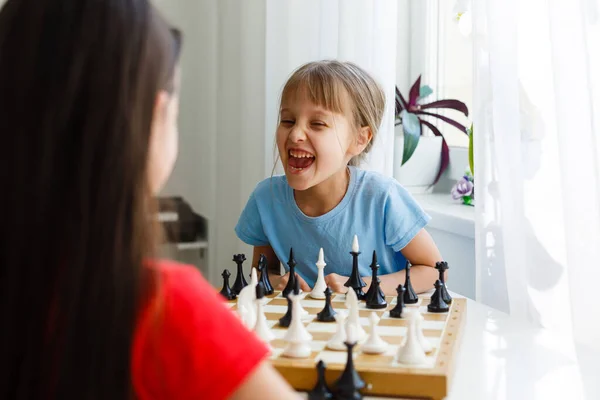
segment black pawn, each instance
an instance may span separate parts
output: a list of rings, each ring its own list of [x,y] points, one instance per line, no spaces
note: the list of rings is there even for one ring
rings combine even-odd
[[[448,312],[449,308],[448,304],[443,300],[442,295],[442,289],[443,285],[440,280],[436,280],[435,285],[436,290],[434,292],[431,297],[430,302],[427,307],[429,312],[435,313],[439,313]]]
[[[274,289],[269,279],[268,270],[268,264],[266,258],[264,254],[260,254],[258,265],[258,269],[260,273],[259,281],[263,284],[265,291],[265,295],[270,295],[274,293]]]
[[[442,289],[441,287],[442,294],[442,298],[447,304],[451,304],[452,300],[452,298],[449,293],[445,284],[444,273],[445,271],[449,269],[447,262],[443,261],[439,261],[441,262],[437,262],[435,268],[438,269],[439,273],[439,279],[442,284]]]
[[[411,283],[410,276],[410,271],[411,265],[409,261],[407,259],[406,266],[406,273],[405,284],[404,303],[407,304],[414,304],[418,302],[418,297],[413,288]]]
[[[247,281],[245,279],[243,271],[243,263],[246,259],[245,254],[237,254],[233,256],[233,260],[237,265],[237,272],[236,279],[232,288],[233,292],[238,296],[242,289],[248,285]]]
[[[287,263],[289,267],[289,278],[287,284],[282,293],[283,297],[287,298],[289,294],[293,291],[295,286],[295,282],[297,281],[296,276],[295,270],[296,262],[293,255],[293,248],[290,249],[289,259]]]
[[[327,385],[325,378],[325,372],[326,366],[323,360],[320,360],[317,364],[317,382],[313,389],[308,394],[308,400],[329,400],[333,398],[333,394],[332,393]]]
[[[362,252],[357,252],[351,251],[350,253],[353,257],[353,265],[351,274],[348,280],[346,281],[345,286],[346,287],[352,288],[355,292],[357,296],[358,300],[363,300],[366,298],[366,294],[363,292],[363,288],[367,285],[361,277],[359,272],[358,261],[358,256]]]
[[[395,307],[391,310],[390,311],[390,317],[395,318],[402,318],[402,314],[404,307],[404,294],[405,290],[403,286],[399,284],[396,290],[398,295],[397,296],[397,302]]]
[[[366,307],[370,309],[379,309],[386,308],[388,304],[385,298],[385,296],[380,286],[380,280],[378,277],[377,273],[379,266],[377,263],[377,258],[376,253],[377,252],[373,251],[372,264],[371,263],[372,274],[372,279],[370,287],[366,295]]]
[[[322,311],[317,314],[317,320],[321,322],[334,322],[335,320],[336,311],[332,308],[331,299],[332,292],[328,286],[324,292],[326,298],[325,305]]]
[[[340,377],[335,384],[335,399],[352,400],[361,400],[363,397],[359,391],[365,387],[365,383],[361,378],[354,367],[353,360],[353,348],[356,343],[352,343],[346,342],[347,350],[347,362],[345,368]]]
[[[283,327],[287,327],[291,324],[293,304],[289,297],[286,297],[288,307],[285,315],[279,319],[279,325]],[[299,282],[300,281],[296,280],[293,292],[296,295],[300,294],[299,293]]]
[[[236,298],[236,294],[234,293],[230,287],[229,282],[229,278],[231,275],[227,268],[225,269],[222,274],[223,280],[223,287],[220,292],[221,295],[228,300],[232,300]]]

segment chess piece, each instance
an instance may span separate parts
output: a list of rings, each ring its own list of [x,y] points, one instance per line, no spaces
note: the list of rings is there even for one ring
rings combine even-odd
[[[360,254],[357,236],[356,234],[353,239],[352,250],[350,253],[353,257],[353,265],[351,274],[348,280],[346,281],[345,286],[352,289],[356,294],[358,300],[365,300],[365,294],[362,289],[367,285],[360,276],[358,264],[358,255]]]
[[[418,340],[421,346],[426,353],[432,352],[433,347],[430,341],[424,335],[422,327],[422,323],[424,320],[424,318],[419,311],[415,311],[416,313],[416,327],[415,327]]]
[[[237,265],[237,272],[236,279],[232,288],[233,292],[237,295],[239,295],[243,288],[247,286],[248,284],[244,277],[243,268],[243,263],[246,259],[245,254],[237,254],[233,256],[233,260]]]
[[[452,300],[452,298],[449,293],[446,286],[445,281],[444,275],[445,271],[449,269],[447,262],[443,261],[439,261],[441,262],[436,262],[436,264],[435,268],[438,269],[439,273],[439,279],[442,284],[442,289],[441,287],[442,294],[442,298],[446,304],[451,304]]]
[[[325,282],[324,275],[324,268],[326,265],[324,258],[323,249],[321,248],[319,252],[319,256],[316,265],[318,269],[318,276],[315,285],[310,293],[310,297],[317,299],[324,299],[325,295],[324,293],[327,286]]]
[[[366,295],[366,307],[370,309],[379,309],[386,308],[388,304],[385,298],[385,296],[380,286],[380,280],[377,275],[377,272],[379,268],[377,261],[376,251],[373,251],[372,264],[371,263],[372,275],[372,279],[370,287]]]
[[[245,308],[246,312],[245,320],[247,328],[252,329],[256,322],[257,313],[256,306],[256,285],[249,284],[242,289],[239,294],[237,302],[238,308],[242,306]]]
[[[296,275],[295,270],[296,262],[293,255],[293,248],[290,248],[289,258],[288,262],[289,270],[289,278],[285,288],[282,293],[283,297],[287,298],[290,293],[294,290],[296,280]]]
[[[411,264],[407,259],[406,265],[405,272],[406,270],[405,282],[404,289],[405,287],[404,300],[404,304],[416,304],[418,301],[418,297],[413,288],[411,283],[410,276],[410,272]]]
[[[317,320],[321,322],[335,322],[335,316],[336,312],[333,308],[331,303],[331,299],[332,291],[327,285],[324,293],[325,299],[326,297],[325,305],[322,311],[317,314]]]
[[[377,325],[380,319],[375,312],[371,312],[369,317],[370,327],[370,332],[368,337],[365,343],[361,346],[361,350],[365,353],[370,354],[380,354],[385,352],[389,344],[383,340],[379,335],[377,331]]]
[[[337,324],[336,331],[326,344],[327,349],[342,351],[346,349],[345,344],[346,338],[346,334],[345,323],[347,316],[345,310],[339,310],[334,317]]]
[[[353,332],[352,334],[353,327],[348,327],[347,335],[348,339],[345,343],[347,350],[347,361],[344,370],[337,381],[335,383],[335,399],[342,399],[361,400],[363,397],[359,391],[365,387],[365,383],[355,369],[353,361],[353,349],[357,342],[355,337]]]
[[[427,307],[428,311],[434,313],[441,313],[448,312],[449,308],[448,304],[443,300],[442,295],[442,289],[443,285],[440,280],[436,280],[435,285],[435,290],[431,297],[430,302]]]
[[[222,274],[223,280],[223,287],[220,292],[220,293],[224,298],[228,300],[232,300],[236,299],[236,295],[230,287],[229,283],[229,279],[231,275],[228,269],[225,269]]]
[[[308,393],[308,400],[330,400],[333,398],[333,394],[327,385],[325,378],[325,372],[326,366],[323,360],[320,360],[317,364],[317,382],[313,389]]]
[[[261,339],[266,343],[268,343],[274,339],[275,335],[268,326],[266,317],[264,311],[263,307],[265,303],[265,291],[262,282],[259,282],[256,286],[256,303],[257,315],[256,322],[253,329],[257,336]]]
[[[258,268],[260,272],[260,277],[259,282],[262,282],[265,291],[265,295],[270,295],[274,293],[274,289],[269,279],[268,269],[268,265],[267,260],[264,254],[260,254],[258,264]]]
[[[362,327],[360,323],[358,301],[356,294],[353,290],[349,290],[346,295],[346,302],[345,304],[348,310],[348,317],[346,323],[346,327],[351,326],[357,336],[357,341],[362,341],[366,336],[366,332]]]
[[[311,351],[310,343],[312,339],[312,335],[308,331],[301,320],[300,303],[300,294],[292,294],[289,296],[292,303],[292,316],[290,325],[283,340],[288,343],[282,354],[287,357],[296,358],[305,358],[310,356],[312,349]]]
[[[390,313],[390,317],[395,318],[402,318],[402,313],[404,309],[404,294],[405,290],[403,286],[399,284],[396,290],[398,295],[397,298],[397,302],[395,306],[389,313]]]
[[[416,311],[411,311],[406,313],[406,318],[408,319],[409,323],[406,339],[404,345],[399,348],[398,351],[396,361],[402,364],[414,365],[425,364],[426,362],[426,355],[418,339],[416,329]]]
[[[285,315],[279,319],[279,325],[288,328],[291,322],[293,309],[292,311],[292,303],[289,297],[285,300],[287,300],[287,311]]]

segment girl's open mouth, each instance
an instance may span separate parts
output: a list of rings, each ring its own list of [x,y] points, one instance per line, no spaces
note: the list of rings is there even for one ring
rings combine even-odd
[[[315,159],[315,156],[305,151],[293,149],[288,151],[288,164],[292,172],[300,172],[312,165]]]

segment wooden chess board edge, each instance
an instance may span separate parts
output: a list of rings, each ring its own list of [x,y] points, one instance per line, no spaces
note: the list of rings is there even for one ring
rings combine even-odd
[[[459,353],[465,324],[467,319],[466,308],[467,298],[461,298],[457,299],[453,299],[450,313],[446,327],[446,331],[443,336],[445,337],[453,337],[454,339],[448,344],[443,342],[440,351],[444,351],[448,354],[439,354],[446,357],[438,357],[437,363],[439,364],[442,360],[446,360],[446,370],[445,374],[448,379],[448,386],[451,384],[454,374],[457,357]]]

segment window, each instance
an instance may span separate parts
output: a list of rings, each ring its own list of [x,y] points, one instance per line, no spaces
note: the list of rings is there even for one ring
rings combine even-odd
[[[425,46],[424,57],[424,74],[427,78],[425,82],[434,90],[431,99],[457,99],[465,103],[468,107],[470,117],[473,112],[473,46],[471,34],[470,12],[459,14],[461,1],[433,0],[419,4],[411,0],[411,7],[417,7],[416,13],[420,16],[419,20],[424,21],[426,28],[421,43]],[[444,134],[449,146],[454,147],[468,147],[468,136],[457,129],[436,119],[432,119]],[[466,117],[460,112],[452,110],[444,110],[439,113],[457,121],[468,127],[472,120]]]

